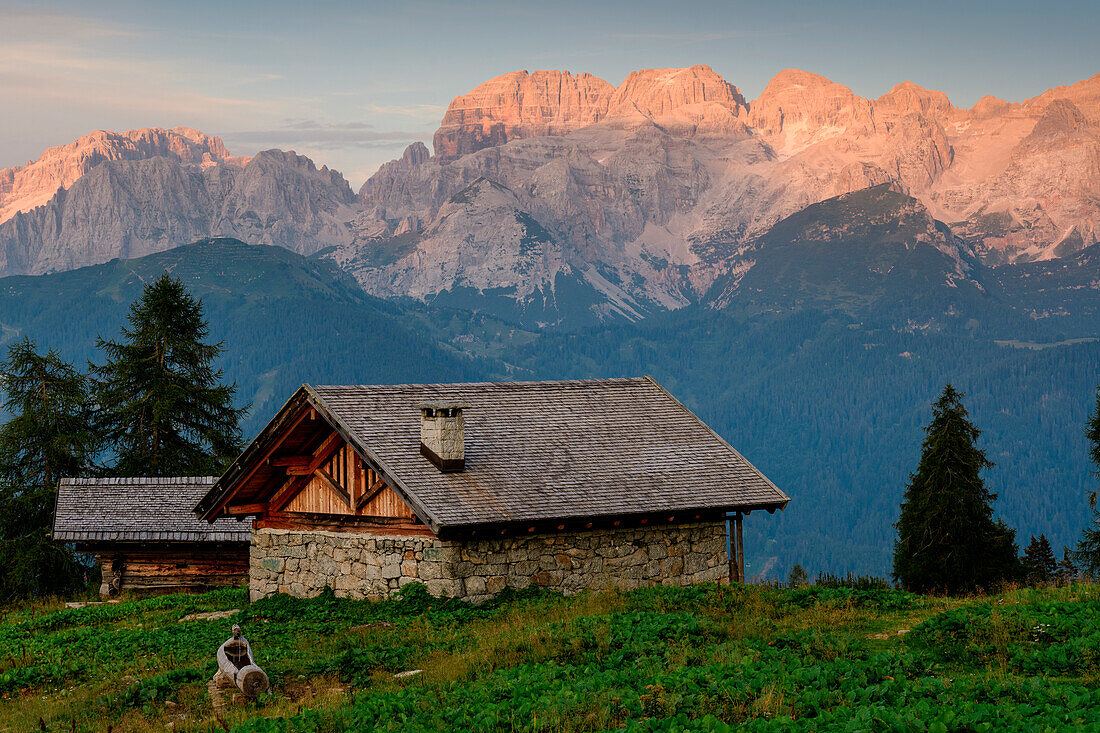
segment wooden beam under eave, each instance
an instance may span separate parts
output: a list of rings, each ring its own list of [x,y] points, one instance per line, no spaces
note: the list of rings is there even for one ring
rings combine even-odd
[[[368,504],[372,501],[387,488],[387,484],[378,477],[361,497],[353,509],[358,510]]]
[[[313,458],[313,454],[301,456],[291,456],[273,457],[268,460],[268,464],[273,467],[304,467],[309,465]]]
[[[224,509],[224,513],[231,516],[254,514],[260,514],[266,511],[268,505],[264,503],[252,503],[254,504],[229,505]]]
[[[329,473],[322,468],[318,468],[313,475],[319,479],[327,488],[338,496],[349,509],[354,509],[352,505],[352,500],[348,493],[343,489]]]
[[[261,467],[265,466],[274,453],[303,421],[308,417],[312,408],[304,407],[293,421],[273,440],[271,445],[265,450],[263,455],[254,463],[252,467],[238,479],[234,483],[238,489],[246,485]],[[234,496],[230,493],[221,500],[221,507],[216,507],[213,511],[217,512],[224,508]]]
[[[304,476],[294,476],[289,478],[276,492],[269,500],[267,504],[269,511],[281,511],[302,488],[308,481],[308,477]]]

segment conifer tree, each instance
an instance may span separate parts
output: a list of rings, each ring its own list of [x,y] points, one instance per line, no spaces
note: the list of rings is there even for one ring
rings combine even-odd
[[[1079,577],[1079,571],[1072,559],[1072,552],[1064,546],[1062,559],[1059,563],[1056,573],[1056,580],[1061,585],[1067,585],[1075,579]]]
[[[809,582],[808,574],[807,573],[800,564],[795,564],[791,569],[788,578],[788,587],[795,588],[806,586]]]
[[[949,383],[933,406],[933,418],[927,427],[917,470],[911,475],[901,506],[894,552],[894,577],[906,588],[913,591],[959,593],[990,587],[1013,576],[1018,566],[1015,532],[993,516],[992,503],[997,497],[984,484],[980,472],[993,465],[975,444],[981,432],[970,422],[960,393]]]
[[[10,347],[5,361],[0,364],[0,385],[5,393],[4,409],[13,417],[0,428],[0,603],[12,599],[73,592],[84,585],[85,568],[68,547],[53,542],[49,536],[59,479],[93,474],[97,443],[93,429],[87,378],[63,360],[55,350],[39,355],[34,342],[26,337]]]
[[[1048,540],[1043,533],[1038,538],[1032,536],[1022,559],[1022,567],[1026,581],[1032,585],[1046,584],[1054,581],[1058,568],[1058,563]]]
[[[1093,490],[1089,496],[1089,503],[1092,514],[1089,525],[1084,530],[1074,552],[1069,553],[1072,558],[1087,575],[1094,577],[1100,573],[1100,509],[1097,505],[1097,490]],[[1087,426],[1086,435],[1090,443],[1089,455],[1096,468],[1095,475],[1100,479],[1100,388],[1096,396],[1096,404]]]
[[[96,379],[95,394],[100,411],[102,432],[115,454],[113,474],[127,476],[217,475],[239,452],[241,444],[240,420],[246,409],[232,406],[237,386],[220,384],[224,372],[214,369],[213,362],[223,352],[223,343],[205,344],[208,331],[201,302],[190,294],[181,281],[165,273],[145,288],[139,300],[132,305],[120,341],[98,340],[97,345],[105,352],[106,362],[93,368]]]

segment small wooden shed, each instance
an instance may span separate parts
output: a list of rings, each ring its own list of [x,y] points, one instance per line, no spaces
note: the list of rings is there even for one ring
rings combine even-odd
[[[54,541],[73,542],[79,551],[95,554],[102,567],[101,597],[116,595],[122,591],[163,592],[198,591],[244,583],[247,579],[251,520],[223,519],[210,523],[199,520],[192,512],[193,505],[211,489],[217,477],[65,478],[60,483],[52,533]]]

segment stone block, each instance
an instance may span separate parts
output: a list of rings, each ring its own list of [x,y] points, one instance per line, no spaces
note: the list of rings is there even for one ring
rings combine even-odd
[[[432,579],[425,583],[428,592],[437,597],[455,597],[455,590],[454,581],[446,579]]]
[[[691,553],[684,558],[684,572],[690,575],[701,572],[707,569],[705,557],[696,553]]]
[[[539,562],[532,560],[517,563],[514,567],[514,572],[512,573],[516,576],[528,576],[528,577],[538,571],[539,567]]]
[[[280,557],[267,557],[262,559],[261,566],[266,570],[278,573],[283,572],[285,565],[285,560]]]
[[[559,553],[554,556],[558,568],[565,570],[572,570],[574,566],[573,558],[569,554],[563,553]]]
[[[561,583],[564,576],[563,572],[559,570],[542,570],[532,575],[531,582],[536,585],[546,587],[554,587]]]
[[[662,567],[662,572],[666,577],[675,576],[679,576],[683,573],[684,567],[684,561],[682,557],[670,557],[661,561]]]
[[[466,595],[469,596],[485,594],[487,591],[486,579],[476,576],[465,578],[464,586]]]
[[[401,573],[401,567],[396,563],[392,563],[383,566],[381,570],[381,577],[388,580],[400,577]]]

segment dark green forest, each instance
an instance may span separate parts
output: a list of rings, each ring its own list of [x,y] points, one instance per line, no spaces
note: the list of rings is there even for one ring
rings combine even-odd
[[[1050,263],[1026,265],[1044,276],[1005,270],[973,274],[978,286],[946,284],[961,296],[940,322],[913,328],[905,318],[907,300],[872,282],[876,298],[835,302],[826,298],[729,301],[716,308],[708,302],[634,323],[618,323],[572,331],[531,331],[495,317],[372,298],[332,264],[274,248],[213,239],[148,257],[51,275],[0,279],[0,346],[26,334],[80,365],[97,358],[95,336],[117,334],[131,301],[160,273],[170,271],[203,301],[212,340],[226,342],[220,367],[253,409],[243,425],[246,438],[255,434],[300,383],[383,383],[653,375],[778,484],[794,499],[784,513],[748,517],[745,524],[749,573],[782,579],[796,562],[810,571],[888,573],[898,507],[909,473],[915,469],[930,405],[948,380],[963,392],[973,422],[984,432],[978,442],[995,465],[985,476],[989,488],[1001,496],[993,508],[1023,537],[1045,533],[1058,553],[1076,540],[1089,517],[1086,493],[1093,485],[1084,430],[1100,377],[1100,342],[1085,339],[1100,336],[1090,311],[1044,322],[1021,312],[1019,302],[1027,299],[1031,310],[1067,292]],[[1030,289],[1009,304],[997,294],[1046,277],[1048,295]],[[920,268],[954,267],[927,253],[914,259]],[[854,285],[829,281],[817,292],[849,292]],[[924,289],[944,282],[937,272],[926,273]],[[825,275],[835,281],[848,271],[839,267]]]

